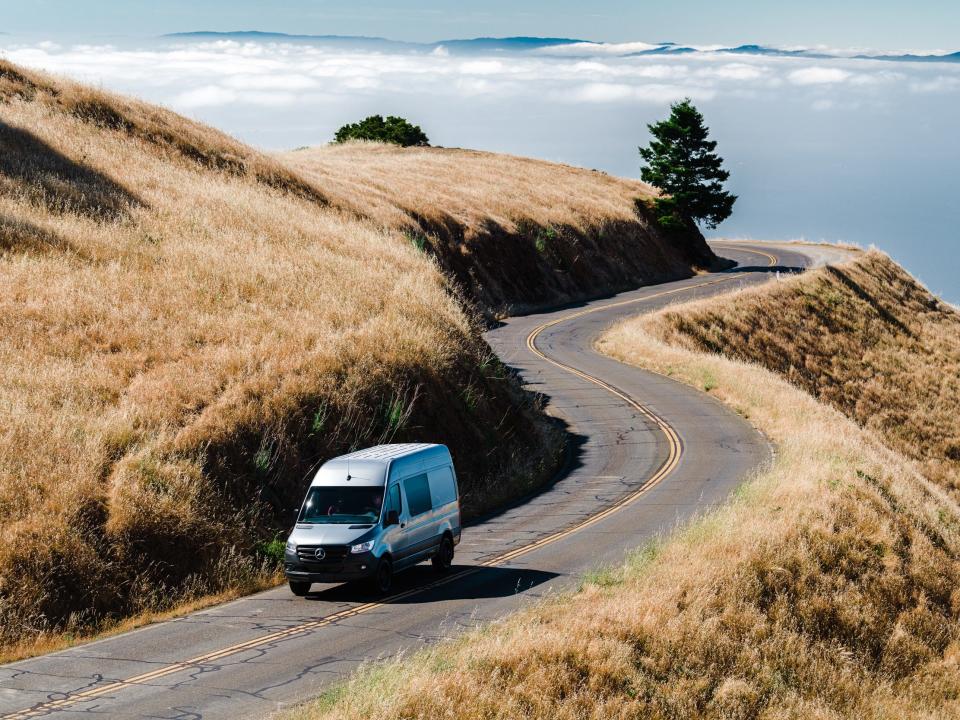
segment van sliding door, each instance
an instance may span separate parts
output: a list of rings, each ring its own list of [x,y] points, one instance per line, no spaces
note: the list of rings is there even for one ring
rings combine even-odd
[[[409,544],[407,546],[410,556],[418,556],[431,550],[437,541],[432,521],[433,509],[429,482],[426,473],[403,478],[402,482],[409,519],[405,530]]]

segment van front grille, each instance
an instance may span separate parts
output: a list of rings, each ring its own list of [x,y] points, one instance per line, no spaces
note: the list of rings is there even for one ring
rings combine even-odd
[[[313,564],[340,564],[349,555],[349,547],[345,545],[301,545],[297,547],[298,558],[302,563]],[[317,550],[323,548],[323,558],[317,558]]]

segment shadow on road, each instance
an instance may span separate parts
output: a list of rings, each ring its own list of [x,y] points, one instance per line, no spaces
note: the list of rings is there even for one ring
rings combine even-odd
[[[396,575],[393,587],[388,596],[422,587],[423,591],[389,602],[399,604],[417,604],[448,600],[479,600],[506,597],[523,592],[554,579],[559,574],[533,569],[520,568],[453,566],[449,574],[450,581],[434,587],[429,586],[440,578],[430,565],[422,564]],[[306,600],[329,602],[369,602],[383,599],[370,591],[361,583],[348,583],[331,587],[326,586],[307,595]],[[463,572],[468,574],[456,577]]]
[[[772,266],[764,265],[760,266],[738,265],[734,267],[719,272],[725,274],[734,274],[746,272],[759,273],[772,273],[795,274],[804,272],[805,268],[797,266],[777,265]]]

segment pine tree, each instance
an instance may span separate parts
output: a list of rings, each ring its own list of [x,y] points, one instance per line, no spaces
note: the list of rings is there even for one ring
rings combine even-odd
[[[709,130],[704,124],[704,118],[688,98],[672,105],[670,118],[648,126],[653,138],[648,147],[638,149],[646,164],[641,173],[642,179],[664,192],[668,196],[655,201],[658,220],[666,227],[679,227],[693,223],[702,223],[713,229],[730,215],[737,197],[724,190],[722,185],[730,176],[722,167],[723,160],[715,153],[717,142],[708,139]]]

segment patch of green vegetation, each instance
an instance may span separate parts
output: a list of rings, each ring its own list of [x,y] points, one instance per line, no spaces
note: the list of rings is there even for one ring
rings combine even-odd
[[[409,231],[405,231],[405,235],[407,239],[415,249],[421,252],[425,251],[428,245],[428,238],[422,234]]]
[[[702,387],[705,392],[710,392],[718,386],[718,383],[714,375],[708,370],[703,370],[703,376]]]
[[[325,426],[329,415],[329,409],[326,401],[321,401],[320,405],[314,414],[311,420],[311,434],[320,434]]]
[[[508,373],[506,366],[493,353],[489,353],[481,360],[478,366],[479,371],[487,378],[491,378],[502,379],[506,377]]]
[[[452,670],[456,667],[452,661],[446,657],[438,653],[435,653],[428,657],[428,666],[432,672],[440,673]]]
[[[620,568],[601,567],[590,571],[584,574],[582,581],[582,586],[593,585],[602,588],[607,588],[617,586],[622,584],[624,580],[622,569]]]
[[[479,393],[474,385],[469,385],[461,391],[461,398],[464,404],[470,412],[475,412],[479,398]]]
[[[337,684],[322,692],[310,705],[311,710],[316,710],[318,713],[330,711],[345,695],[347,688],[345,684]]]
[[[406,422],[407,414],[404,399],[398,395],[394,395],[389,402],[386,409],[386,424],[388,432],[392,434],[402,429]]]
[[[539,254],[544,254],[548,251],[551,242],[555,241],[559,234],[555,228],[551,226],[537,228],[535,239],[535,247]]]
[[[272,453],[269,447],[262,444],[255,454],[253,460],[255,469],[262,474],[268,473],[272,464]]]
[[[756,487],[753,483],[742,483],[733,490],[731,494],[732,499],[737,502],[750,502],[755,497]],[[704,523],[708,522],[705,518]],[[697,527],[695,524],[693,527]]]
[[[285,541],[279,537],[275,537],[267,541],[261,541],[255,545],[255,552],[260,556],[270,560],[278,565],[283,561],[285,549]]]
[[[628,553],[626,562],[626,566],[631,573],[638,573],[642,572],[659,557],[662,547],[662,542],[655,540],[651,540]]]

